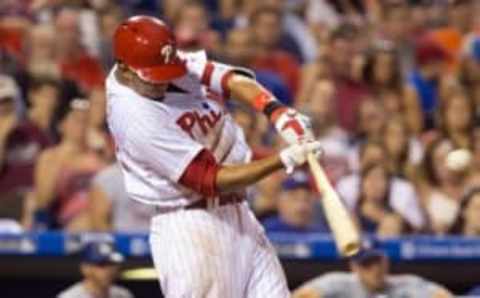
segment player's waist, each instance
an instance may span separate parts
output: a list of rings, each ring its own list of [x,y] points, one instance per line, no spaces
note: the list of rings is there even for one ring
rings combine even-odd
[[[231,205],[239,203],[245,201],[246,196],[246,192],[236,192],[234,193],[223,194],[213,198],[202,198],[185,204],[181,206],[170,207],[162,206],[155,206],[155,213],[160,214],[172,212],[180,210],[206,210],[216,208],[222,206]]]

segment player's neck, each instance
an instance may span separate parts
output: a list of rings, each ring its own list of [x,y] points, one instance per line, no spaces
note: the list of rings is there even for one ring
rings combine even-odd
[[[104,298],[108,297],[108,293],[109,289],[107,288],[103,288],[99,286],[90,280],[86,279],[83,281],[83,285],[86,290],[92,297],[99,298]]]

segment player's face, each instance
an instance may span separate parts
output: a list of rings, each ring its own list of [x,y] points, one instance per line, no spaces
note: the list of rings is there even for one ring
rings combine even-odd
[[[356,264],[352,265],[352,269],[357,275],[364,286],[371,291],[376,291],[381,290],[384,286],[386,277],[388,273],[388,263],[385,257],[380,257],[377,259],[373,259],[362,264]]]
[[[83,266],[83,273],[86,279],[90,280],[97,285],[103,288],[106,288],[112,285],[118,273],[118,269],[119,269],[117,265],[99,265],[87,264]]]
[[[161,98],[164,96],[168,86],[168,83],[155,84],[147,82],[139,78],[136,74],[130,73],[129,77],[128,75],[130,86],[138,93],[143,96],[150,98]]]

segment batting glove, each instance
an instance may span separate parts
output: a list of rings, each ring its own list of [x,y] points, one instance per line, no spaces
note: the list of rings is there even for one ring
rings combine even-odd
[[[289,144],[296,144],[301,142],[314,140],[314,134],[313,134],[311,121],[309,117],[302,114],[291,108],[287,108],[285,111],[280,114],[274,122],[274,125],[277,131],[284,140]]]
[[[290,145],[290,146],[282,150],[279,155],[281,160],[283,164],[286,169],[287,174],[291,174],[295,168],[303,165],[306,162],[308,153],[313,153],[317,159],[321,157],[323,151],[321,147],[321,143],[318,141],[309,141],[301,143]]]

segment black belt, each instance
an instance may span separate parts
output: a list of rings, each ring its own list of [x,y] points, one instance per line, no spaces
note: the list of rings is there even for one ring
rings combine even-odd
[[[219,197],[218,204],[217,206],[221,206],[239,203],[244,201],[245,197],[244,195],[234,194],[229,194],[227,195],[222,195]],[[184,207],[185,210],[200,209],[208,209],[208,207],[214,202],[210,202],[211,198],[204,198],[202,199],[194,202]]]

